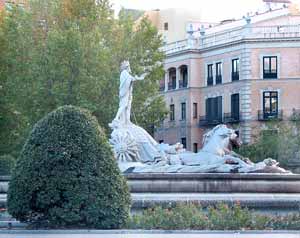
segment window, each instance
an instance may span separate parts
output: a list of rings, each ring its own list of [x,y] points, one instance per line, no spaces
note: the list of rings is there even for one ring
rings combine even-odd
[[[238,81],[239,79],[239,59],[233,59],[232,62],[232,76],[231,74],[232,81]]]
[[[263,57],[263,77],[264,79],[277,78],[277,56],[271,56],[267,57]]]
[[[193,143],[193,151],[194,153],[198,153],[198,144],[197,143]]]
[[[232,94],[231,97],[231,117],[234,121],[238,121],[239,119],[240,110],[239,103],[239,94]]]
[[[213,85],[213,66],[214,65],[210,64],[208,65],[207,66],[207,84],[208,86]]]
[[[175,68],[171,68],[170,70],[169,68],[169,79],[168,86],[168,90],[171,90],[176,89],[176,70]]]
[[[188,73],[187,66],[182,66],[180,70],[181,74],[180,87],[181,88],[186,88],[188,83]]]
[[[263,92],[263,117],[264,119],[277,118],[278,114],[278,92],[276,91],[265,91],[267,92]]]
[[[168,31],[168,22],[165,22],[164,25],[164,30],[167,31]]]
[[[170,121],[174,121],[175,119],[175,108],[174,104],[171,104],[170,107]]]
[[[187,149],[185,148],[187,148],[186,138],[184,137],[185,138],[181,138],[181,142],[183,146],[183,148]]]
[[[171,80],[172,88],[172,89],[176,89],[176,75],[173,75]]]
[[[216,84],[221,84],[222,82],[222,63],[220,62],[218,63],[216,63]]]
[[[182,120],[186,120],[186,103],[181,103],[181,118]]]
[[[197,118],[198,116],[197,108],[198,109],[197,103],[193,103],[193,118]]]
[[[221,96],[214,98],[210,98],[206,99],[206,121],[209,123],[215,123],[217,124],[222,122],[222,96]]]

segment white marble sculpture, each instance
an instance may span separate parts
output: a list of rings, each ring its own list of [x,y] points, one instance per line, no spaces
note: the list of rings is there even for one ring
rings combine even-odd
[[[279,167],[277,161],[270,159],[266,159],[262,162],[254,163],[232,151],[232,144],[239,144],[238,137],[233,129],[228,128],[226,125],[219,125],[206,133],[203,138],[203,149],[197,153],[187,152],[180,143],[173,145],[163,144],[159,144],[142,128],[132,123],[130,120],[132,98],[133,82],[139,80],[144,80],[145,74],[139,77],[131,75],[130,65],[128,61],[124,61],[121,66],[119,101],[119,108],[116,117],[110,125],[112,132],[110,141],[122,172],[145,173],[156,173],[160,172],[173,173],[260,173],[287,173],[289,172]]]

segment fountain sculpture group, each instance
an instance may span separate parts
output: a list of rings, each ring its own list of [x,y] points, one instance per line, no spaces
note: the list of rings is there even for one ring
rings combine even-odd
[[[116,116],[110,125],[112,132],[110,142],[112,146],[120,168],[122,172],[127,173],[290,173],[277,165],[279,164],[273,159],[265,159],[261,162],[257,163],[253,163],[247,158],[241,156],[232,151],[232,144],[239,144],[239,139],[234,130],[229,128],[225,125],[219,125],[206,133],[203,139],[203,147],[200,152],[194,153],[186,151],[180,143],[173,145],[163,144],[159,144],[142,128],[132,123],[130,120],[132,98],[133,82],[139,80],[143,80],[147,74],[139,76],[132,76],[129,61],[124,61],[121,66],[120,84],[119,93],[119,108]]]

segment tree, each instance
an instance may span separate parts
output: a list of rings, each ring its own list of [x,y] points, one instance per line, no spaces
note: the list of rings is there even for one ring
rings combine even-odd
[[[109,132],[108,124],[114,117],[118,107],[119,66],[124,59],[130,59],[134,73],[139,74],[146,68],[150,69],[149,75],[145,81],[136,83],[134,91],[133,111],[138,124],[149,130],[159,123],[166,113],[164,102],[162,97],[158,95],[158,82],[163,76],[163,68],[156,63],[163,61],[164,55],[159,49],[162,45],[162,41],[155,28],[145,18],[137,28],[129,16],[121,16],[118,20],[113,18],[113,12],[108,0],[52,0],[31,0],[29,8],[23,9],[16,7],[6,14],[0,28],[1,53],[0,57],[1,83],[3,99],[0,103],[2,117],[7,121],[15,121],[14,130],[9,130],[2,134],[6,122],[0,123],[1,128],[0,145],[5,147],[5,151],[1,149],[0,154],[11,153],[14,147],[19,152],[17,144],[22,144],[26,135],[37,121],[49,112],[60,106],[68,104],[88,109],[98,118],[100,124]],[[6,140],[7,136],[12,138],[9,146]],[[12,136],[13,131],[16,136]]]
[[[294,121],[285,122],[271,121],[266,124],[266,129],[262,130],[256,138],[254,143],[249,145],[244,145],[236,151],[255,162],[259,162],[267,158],[271,158],[276,160],[285,168],[289,167],[289,162],[295,159],[297,153],[299,153],[300,135],[300,126],[298,119]]]

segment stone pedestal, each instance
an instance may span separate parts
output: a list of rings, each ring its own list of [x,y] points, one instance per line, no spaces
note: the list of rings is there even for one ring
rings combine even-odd
[[[146,208],[157,206],[171,206],[180,203],[191,203],[198,204],[205,208],[220,203],[225,203],[230,205],[238,203],[243,207],[249,208],[261,213],[284,213],[297,212],[300,205],[300,175],[290,174],[285,175],[279,174],[185,174],[181,174],[129,174],[125,175],[128,181],[131,190],[132,200],[132,212],[138,212]]]
[[[243,174],[215,173],[211,174],[191,173],[135,173],[125,175],[128,181],[132,193],[300,193],[300,175],[294,174]]]

